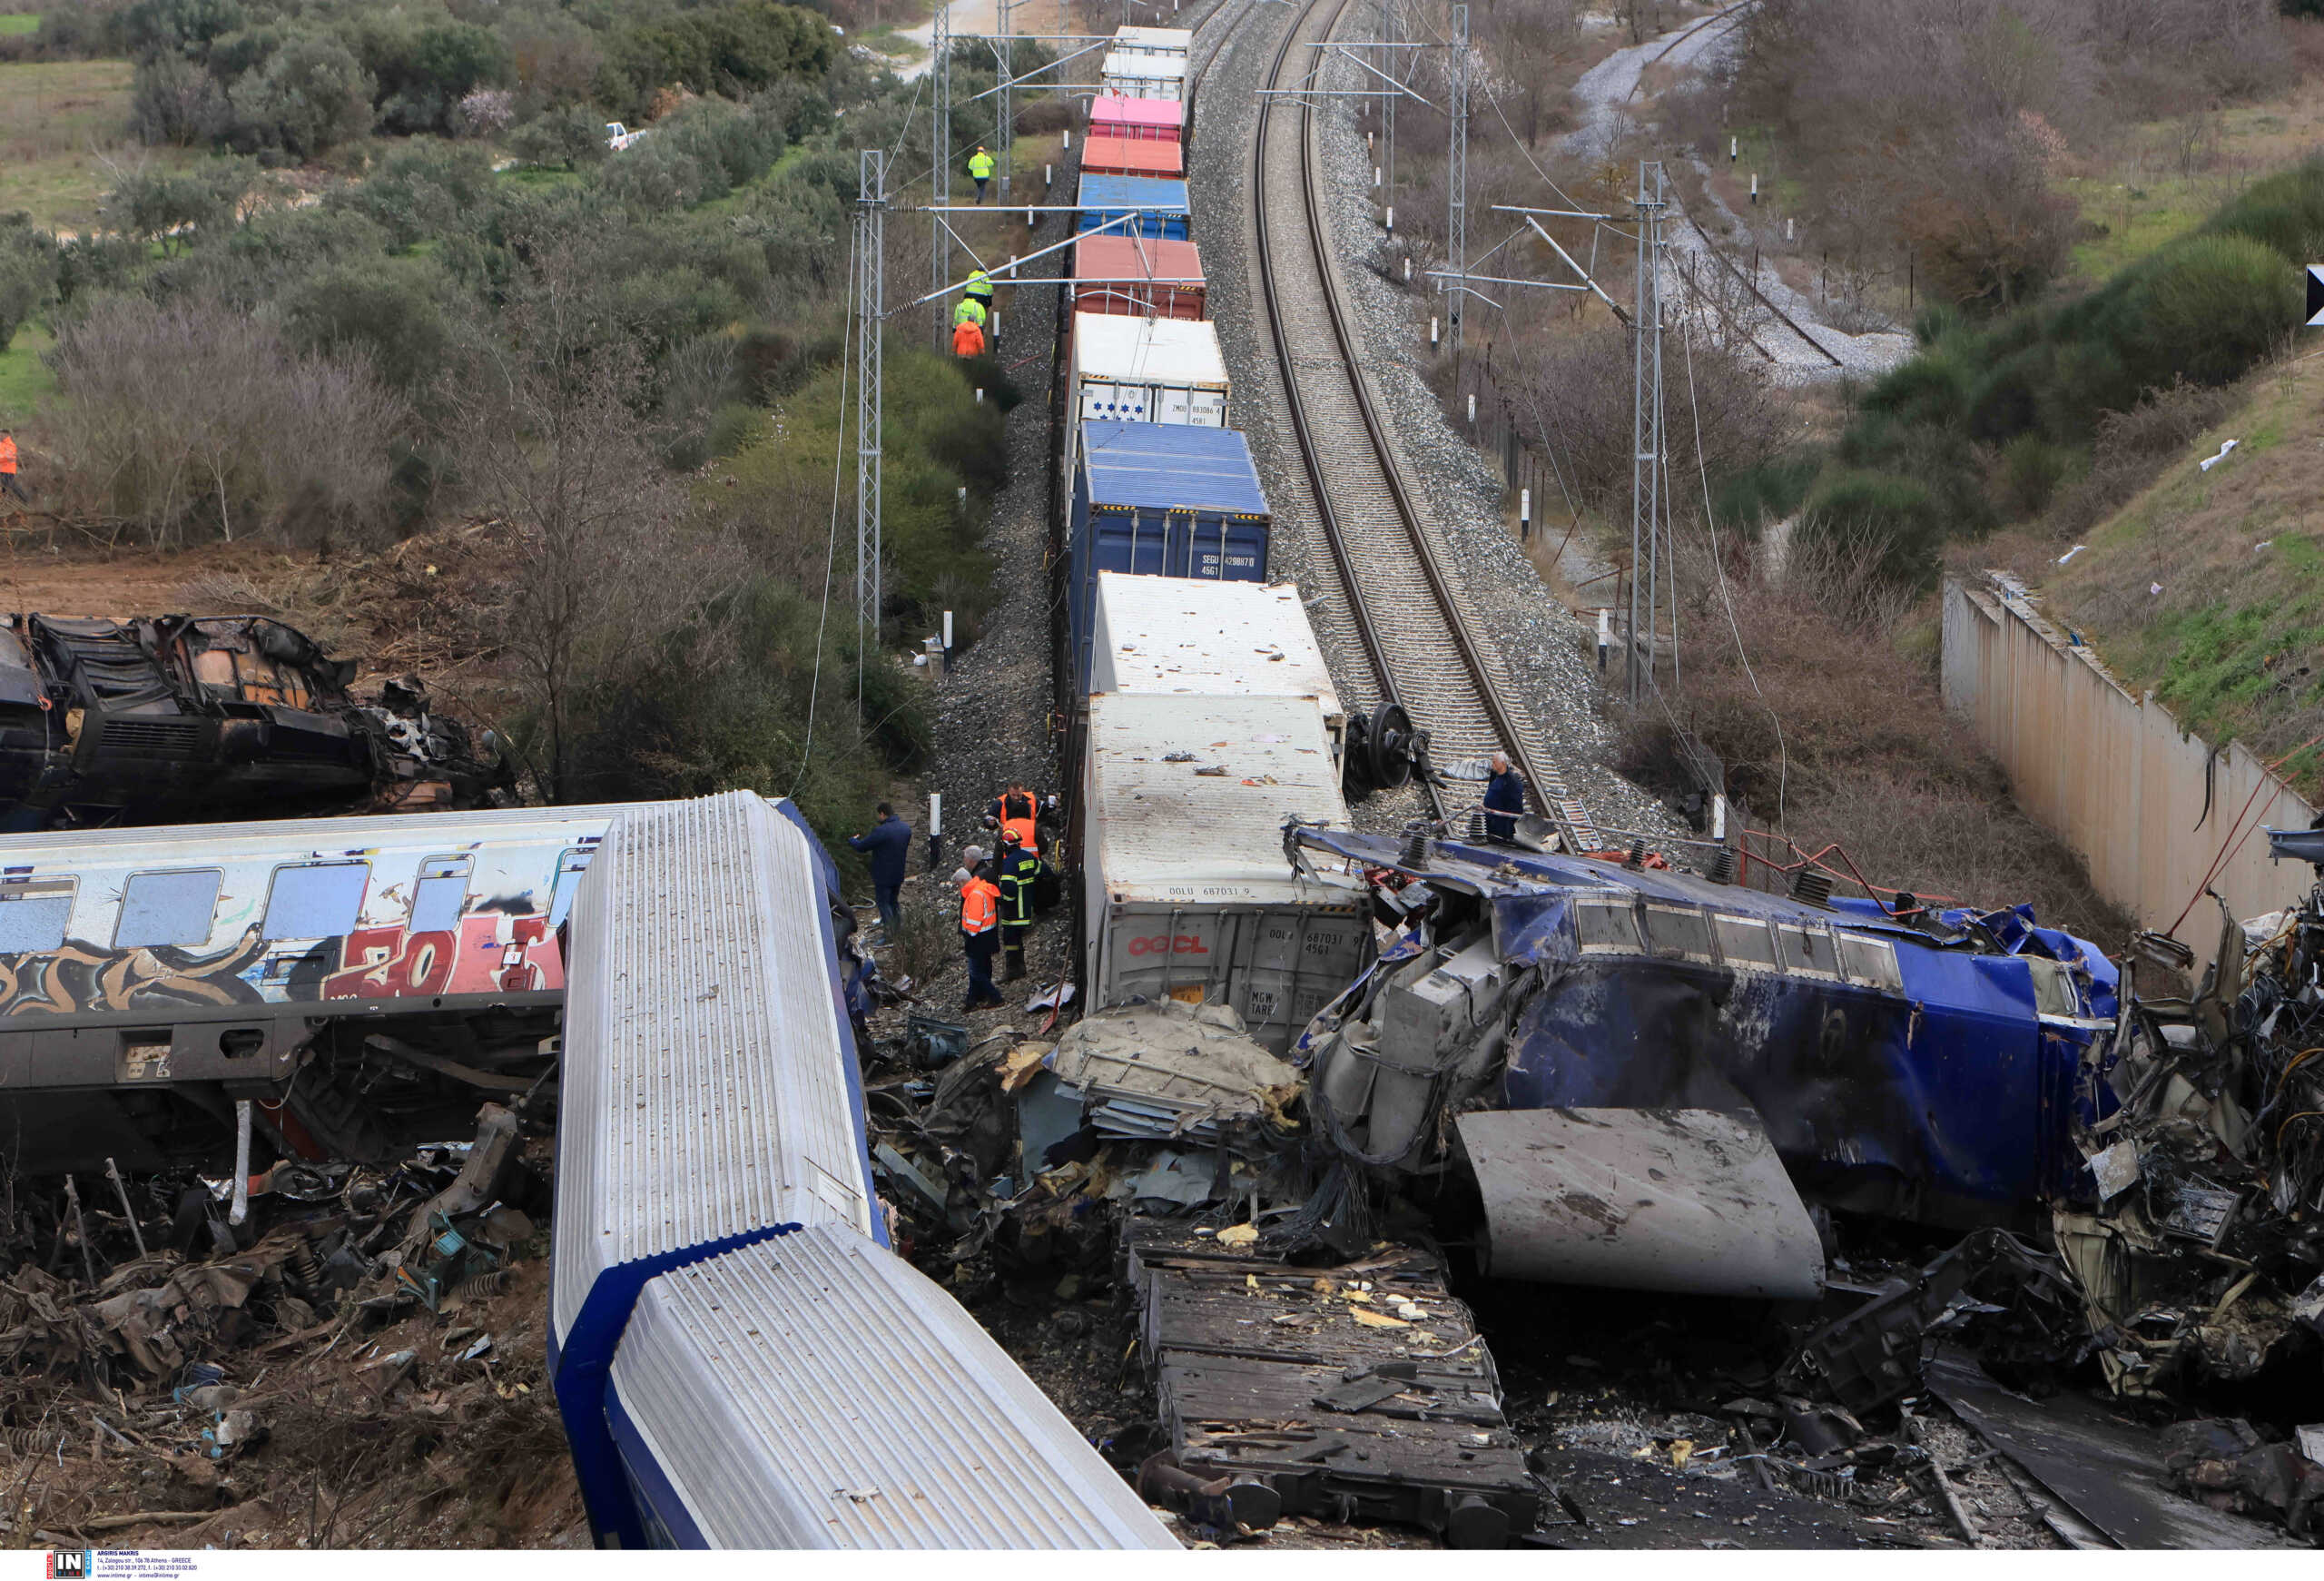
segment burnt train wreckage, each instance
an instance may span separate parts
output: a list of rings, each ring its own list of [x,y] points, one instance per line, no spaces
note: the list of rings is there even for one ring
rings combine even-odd
[[[334,659],[296,629],[262,617],[103,618],[0,615],[0,832],[369,810],[449,809],[479,805],[512,777],[491,732],[474,742],[460,723],[433,712],[418,680],[389,681],[375,700],[350,696],[354,662]]]

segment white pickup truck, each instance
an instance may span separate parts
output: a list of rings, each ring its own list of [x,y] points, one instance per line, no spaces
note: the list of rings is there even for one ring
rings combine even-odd
[[[618,152],[626,149],[651,133],[651,128],[630,131],[620,122],[609,122],[606,124],[606,143],[609,150]]]

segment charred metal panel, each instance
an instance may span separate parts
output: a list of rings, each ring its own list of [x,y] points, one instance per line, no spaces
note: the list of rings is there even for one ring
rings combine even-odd
[[[1811,1300],[1821,1293],[1825,1264],[1816,1228],[1755,1116],[1699,1110],[1472,1112],[1457,1117],[1458,1134],[1484,1201],[1489,1232],[1488,1270],[1500,1277],[1577,1284]]]
[[[300,632],[264,618],[67,618],[30,614],[0,617],[0,827],[10,831],[346,810],[362,806],[453,808],[479,805],[509,777],[494,743],[472,744],[462,725],[432,714],[418,681],[389,682],[375,700],[350,696],[354,662],[331,658]]]

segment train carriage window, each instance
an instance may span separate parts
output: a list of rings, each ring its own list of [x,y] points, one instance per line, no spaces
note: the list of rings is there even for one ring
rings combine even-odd
[[[133,873],[125,883],[114,941],[116,949],[200,944],[209,938],[222,883],[222,869],[205,869]]]
[[[575,891],[594,854],[595,847],[574,847],[560,853],[554,880],[547,924],[552,931],[561,926],[569,914]]]
[[[1644,953],[1635,907],[1627,901],[1582,900],[1576,903],[1575,914],[1580,946],[1585,952]]]
[[[1646,928],[1656,954],[1697,959],[1707,962],[1714,960],[1709,920],[1705,914],[1692,909],[1650,904],[1646,907]]]
[[[1715,918],[1717,934],[1724,960],[1729,966],[1773,972],[1778,968],[1778,958],[1769,924],[1763,919],[1721,915]]]
[[[457,933],[467,896],[473,859],[468,855],[427,857],[419,865],[408,925],[409,934]]]
[[[1776,927],[1784,967],[1787,971],[1832,977],[1839,975],[1833,938],[1824,927],[1803,927],[1779,924]]]
[[[1841,956],[1849,980],[1856,983],[1893,992],[1902,992],[1903,985],[1894,944],[1887,941],[1844,934],[1840,935]]]
[[[336,937],[349,934],[356,928],[369,873],[369,863],[360,860],[282,865],[274,872],[261,935],[264,940],[301,940]]]
[[[68,876],[46,879],[17,879],[0,884],[0,954],[51,952],[62,947],[77,887],[77,879]]]

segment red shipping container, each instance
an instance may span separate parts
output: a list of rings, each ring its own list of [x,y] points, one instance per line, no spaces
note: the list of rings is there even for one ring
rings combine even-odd
[[[1102,93],[1092,99],[1088,120],[1088,134],[1092,137],[1117,137],[1184,142],[1186,130],[1185,105],[1178,102],[1128,97]]]
[[[1205,316],[1206,288],[1198,247],[1190,242],[1101,234],[1084,237],[1075,244],[1074,311],[1200,320]]]
[[[1085,143],[1080,169],[1086,173],[1179,179],[1185,175],[1182,146],[1175,142],[1151,138],[1131,138],[1111,135],[1091,135]]]

